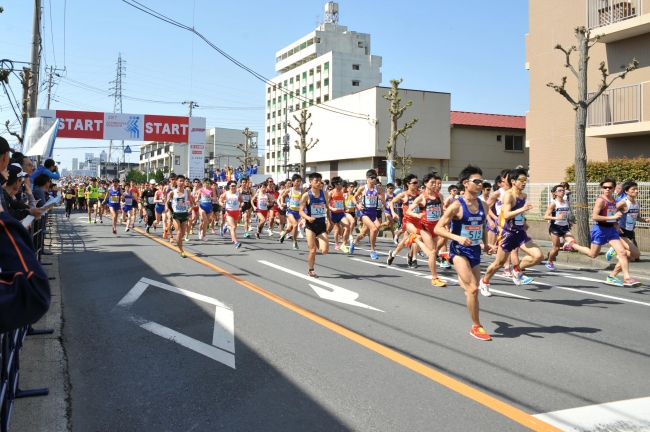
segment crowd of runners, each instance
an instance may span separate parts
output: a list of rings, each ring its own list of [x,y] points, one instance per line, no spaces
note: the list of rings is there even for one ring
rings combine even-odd
[[[619,260],[614,269],[603,282],[616,286],[635,287],[642,284],[629,275],[629,262],[640,257],[633,232],[640,214],[637,183],[631,181],[621,184],[615,198],[616,180],[607,177],[600,182],[602,193],[596,200],[592,213],[591,245],[578,245],[571,231],[574,220],[566,182],[554,186],[544,217],[549,223],[549,235],[554,247],[545,258],[539,246],[527,235],[526,213],[533,208],[524,192],[528,178],[526,169],[505,170],[491,183],[485,180],[480,167],[469,165],[459,173],[457,184],[448,187],[446,198],[442,191],[442,179],[432,172],[420,179],[414,173],[386,185],[380,185],[376,170],[367,170],[365,184],[345,181],[338,176],[325,181],[319,173],[313,173],[305,180],[298,174],[276,185],[272,178],[254,186],[247,177],[220,185],[209,179],[191,179],[173,173],[158,185],[154,179],[146,184],[92,179],[88,182],[66,183],[63,188],[67,218],[75,210],[88,213],[88,223],[107,223],[115,235],[121,223],[127,233],[138,223],[144,224],[147,235],[158,235],[177,246],[182,257],[187,257],[182,243],[191,241],[209,242],[209,235],[221,236],[237,250],[244,241],[254,241],[262,236],[277,237],[279,242],[298,250],[302,241],[308,248],[308,275],[317,279],[315,264],[317,252],[329,253],[331,233],[335,250],[354,255],[356,246],[366,238],[372,260],[380,259],[376,251],[378,233],[390,234],[393,242],[386,261],[389,267],[401,251],[406,250],[408,267],[418,267],[418,257],[425,259],[432,275],[431,286],[445,287],[446,283],[438,275],[438,268],[454,268],[467,298],[467,304],[472,321],[471,334],[479,340],[491,340],[479,321],[478,293],[490,298],[490,280],[500,271],[516,285],[530,284],[534,279],[524,274],[525,270],[544,261],[549,271],[555,270],[554,262],[560,250],[577,252],[595,258],[605,244],[611,245],[605,258]],[[482,276],[480,265],[483,253],[496,256]]]

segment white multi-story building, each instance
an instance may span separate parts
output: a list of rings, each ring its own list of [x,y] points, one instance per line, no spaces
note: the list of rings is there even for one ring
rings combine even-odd
[[[382,62],[382,57],[371,55],[371,39],[369,34],[348,31],[347,27],[338,24],[338,4],[331,2],[326,5],[326,21],[314,31],[286,47],[276,53],[276,70],[280,75],[272,79],[270,84],[266,86],[266,147],[265,172],[281,177],[285,176],[283,168],[285,163],[282,150],[282,138],[285,133],[285,115],[291,120],[290,112],[315,105],[325,104],[334,99],[377,86],[383,81],[380,69]],[[293,148],[290,153],[297,152]]]

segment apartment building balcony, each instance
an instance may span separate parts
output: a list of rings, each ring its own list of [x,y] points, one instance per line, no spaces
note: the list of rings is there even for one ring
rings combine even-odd
[[[586,136],[591,137],[609,138],[639,135],[650,135],[650,81],[638,84],[607,89],[588,109]]]
[[[643,11],[643,2],[647,0],[586,0],[587,4],[587,26],[592,31],[592,35],[605,34],[598,42],[605,43],[609,43],[633,37],[650,32],[650,11]]]

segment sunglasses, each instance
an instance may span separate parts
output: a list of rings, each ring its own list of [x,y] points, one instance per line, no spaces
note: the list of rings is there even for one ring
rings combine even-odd
[[[614,187],[612,186],[602,186],[602,189],[609,190],[614,189]]]
[[[524,176],[517,178],[517,181],[521,182],[525,182],[527,181],[527,177],[522,177]]]
[[[477,185],[481,185],[485,182],[484,181],[483,179],[478,179],[479,178],[475,179],[470,179],[470,183],[471,182]]]
[[[562,189],[558,189],[554,192],[559,193],[563,193],[566,192]]]
[[[416,181],[412,182],[408,183],[408,184],[415,185],[419,184],[419,181]]]
[[[375,180],[378,178],[375,176],[371,176],[369,177],[368,178],[368,179]]]

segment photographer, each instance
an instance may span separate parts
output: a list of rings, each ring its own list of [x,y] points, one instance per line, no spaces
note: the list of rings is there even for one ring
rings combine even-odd
[[[30,215],[34,216],[35,219],[40,219],[42,214],[42,210],[28,205],[16,199],[15,197],[20,187],[23,186],[28,179],[26,178],[27,174],[19,167],[15,165],[11,165],[6,168],[7,180],[3,187],[3,197],[7,208],[5,209],[15,218],[21,220]],[[29,192],[29,196],[31,196],[31,189]]]
[[[30,178],[33,184],[35,177],[41,174],[46,174],[52,180],[56,180],[60,179],[60,174],[58,171],[58,167],[53,159],[48,159],[44,161],[43,165],[39,166],[33,173]]]

